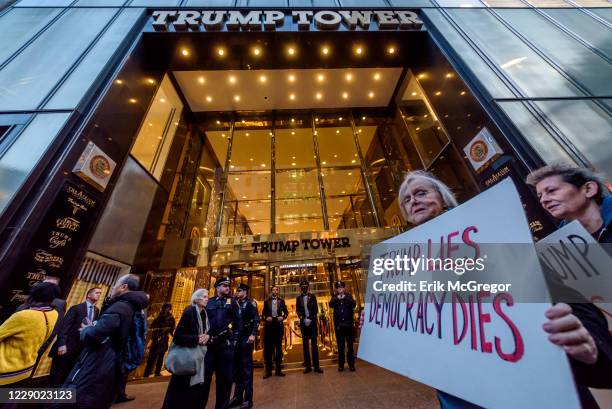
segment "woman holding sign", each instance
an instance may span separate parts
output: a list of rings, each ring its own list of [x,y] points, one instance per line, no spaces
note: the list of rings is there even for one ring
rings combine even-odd
[[[549,321],[544,324],[544,328],[550,335],[549,340],[557,345],[559,338],[574,340],[572,346],[564,348],[574,368],[597,364],[599,356],[597,344],[591,334],[594,327],[606,326],[605,318],[601,314],[592,304],[584,302],[579,308],[573,309],[568,304],[559,304],[549,309],[545,314]],[[420,225],[429,221],[449,210],[457,206],[457,202],[450,188],[427,171],[415,171],[407,174],[399,190],[398,200],[402,214],[407,221],[414,225]],[[479,406],[438,390],[438,398],[442,409],[450,409],[479,408]],[[583,407],[598,407],[587,388],[590,383],[587,377],[581,376],[585,371],[575,370],[575,375],[580,396]]]

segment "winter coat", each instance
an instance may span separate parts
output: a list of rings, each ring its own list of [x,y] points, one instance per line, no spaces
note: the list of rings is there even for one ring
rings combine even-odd
[[[109,409],[115,399],[115,385],[118,380],[122,370],[122,358],[132,326],[134,313],[146,307],[148,300],[144,292],[138,291],[130,291],[119,296],[112,298],[94,325],[81,330],[81,339],[84,344],[84,348],[76,364],[62,387],[67,388],[75,388],[77,400],[76,407],[86,409]]]

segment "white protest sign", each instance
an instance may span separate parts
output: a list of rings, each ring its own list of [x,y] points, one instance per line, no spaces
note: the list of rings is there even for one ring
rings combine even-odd
[[[608,321],[608,327],[612,329],[612,304],[610,300],[612,293],[612,259],[609,255],[578,221],[573,221],[539,241],[536,245],[541,262],[558,274],[564,284],[574,289],[580,293],[589,301],[595,304],[602,310]]]
[[[568,360],[562,349],[549,342],[542,326],[546,320],[544,313],[550,305],[543,276],[518,194],[511,180],[507,179],[460,206],[420,226],[372,247],[364,322],[360,338],[359,358],[487,408],[556,408],[576,409],[580,407]],[[407,254],[420,257],[429,252],[432,243],[438,243],[445,258],[460,258],[462,251],[455,251],[459,242],[475,249],[477,255],[482,249],[481,243],[493,243],[481,257],[486,259],[484,271],[478,272],[464,272],[461,280],[483,279],[488,274],[500,282],[505,277],[517,287],[522,297],[541,300],[533,303],[518,303],[514,292],[460,292],[443,288],[426,291],[420,289],[380,291],[380,282],[396,285],[409,278],[415,283],[432,283],[434,275],[427,271],[418,271],[412,276],[398,273],[374,274],[375,260],[389,256],[389,246],[404,246]],[[456,273],[450,271],[449,286]]]

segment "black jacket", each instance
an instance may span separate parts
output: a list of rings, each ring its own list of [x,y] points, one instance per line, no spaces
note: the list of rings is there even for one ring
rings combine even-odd
[[[318,315],[318,305],[317,301],[316,296],[310,293],[307,294],[308,298],[307,305],[309,314],[305,317],[305,310],[303,300],[303,294],[300,293],[296,299],[296,311],[300,320],[300,324],[302,324],[305,318],[312,320],[311,326],[316,324],[317,319]]]
[[[333,310],[334,322],[334,326],[339,327],[353,327],[354,322],[354,318],[353,313],[356,306],[356,302],[353,297],[349,294],[345,292],[345,296],[342,300],[336,295],[330,300],[329,305]]]
[[[106,409],[110,407],[115,397],[115,385],[117,377],[122,375],[122,364],[121,359],[131,329],[134,313],[146,307],[148,300],[144,292],[138,291],[130,291],[112,299],[100,315],[95,325],[86,328],[81,331],[81,337],[84,347],[75,366],[64,383],[63,388],[75,388],[77,401],[75,407],[91,409]]]
[[[58,347],[63,346],[67,347],[66,357],[70,357],[80,353],[81,349],[80,334],[79,329],[84,318],[87,317],[87,303],[84,302],[73,306],[68,310],[61,324],[56,341],[51,349],[50,354],[53,357],[57,356],[57,351]],[[94,322],[99,315],[99,308],[94,305]]]
[[[263,308],[262,315],[262,319],[267,325],[272,324],[276,321],[278,324],[278,320],[274,320],[270,323],[265,320],[269,317],[272,317],[272,297],[269,297],[264,303]],[[277,296],[277,316],[282,316],[285,320],[288,315],[288,310],[285,301],[281,298]]]
[[[149,329],[151,336],[151,344],[149,352],[150,354],[163,353],[168,349],[168,343],[169,337],[173,332],[176,325],[175,320],[171,313],[163,315],[160,313],[153,321]]]
[[[180,346],[189,347],[194,347],[198,345],[199,333],[199,329],[197,317],[197,308],[193,305],[187,307],[184,311],[175,330],[174,335],[173,342]],[[206,314],[204,310],[201,313],[203,328],[204,330],[206,327]]]

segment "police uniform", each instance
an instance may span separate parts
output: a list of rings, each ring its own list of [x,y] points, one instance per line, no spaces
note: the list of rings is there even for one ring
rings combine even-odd
[[[250,336],[257,336],[260,321],[256,301],[247,297],[241,300],[236,299],[239,306],[240,324],[235,353],[234,380],[236,384],[234,395],[230,403],[230,407],[236,406],[242,402],[241,408],[248,408],[252,407],[253,397],[253,356],[254,342],[247,342]],[[249,286],[241,283],[238,287],[238,291],[249,291]]]
[[[343,298],[339,298],[337,294],[332,298],[328,305],[333,309],[334,323],[338,352],[338,370],[343,372],[345,360],[345,343],[347,348],[346,353],[346,359],[351,371],[355,371],[354,344],[354,319],[353,312],[356,306],[356,302],[350,294],[345,293]],[[336,288],[345,287],[344,282],[338,281],[335,285]]]
[[[205,391],[204,402],[207,402],[213,371],[216,375],[216,394],[215,409],[224,409],[228,407],[232,384],[234,351],[240,325],[238,302],[228,296],[218,296],[211,298],[206,306],[206,310],[210,324],[209,333],[211,337],[205,358],[205,378],[204,387]],[[224,285],[229,285],[229,279],[220,277],[215,284],[215,288]]]

